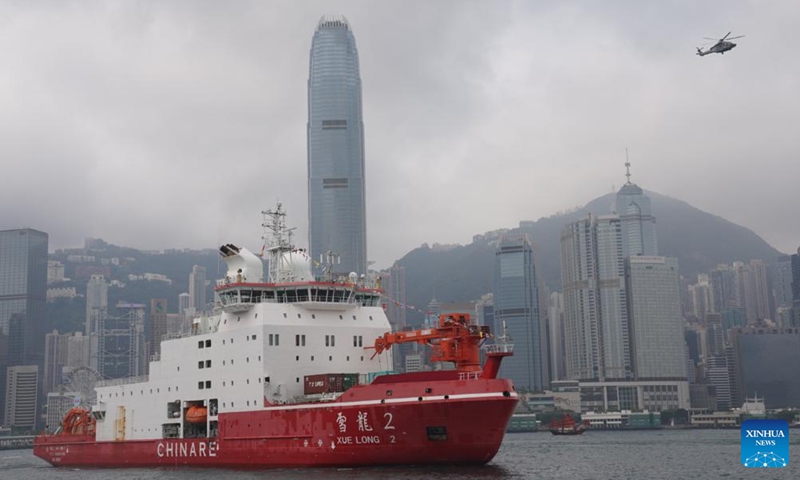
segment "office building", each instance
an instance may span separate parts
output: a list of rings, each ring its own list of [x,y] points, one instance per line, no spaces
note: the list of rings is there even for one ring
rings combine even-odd
[[[723,351],[722,354],[710,356],[707,361],[707,368],[706,379],[708,384],[714,386],[715,391],[716,405],[714,409],[718,411],[726,411],[738,405],[734,405],[732,397],[730,376],[731,366],[728,361],[728,358]]]
[[[187,314],[187,310],[191,307],[191,298],[189,293],[183,293],[179,294],[178,299],[178,313],[182,318],[186,318]]]
[[[194,265],[190,274],[189,281],[190,308],[193,308],[195,313],[200,313],[206,311],[206,268],[203,266]]]
[[[167,333],[168,328],[167,323],[167,299],[151,299],[150,316],[150,354],[160,358],[161,348],[161,342],[163,338]]]
[[[796,254],[791,255],[791,267],[792,281],[791,285],[792,299],[792,307],[793,327],[800,328],[800,249],[799,247]]]
[[[84,335],[80,332],[77,332],[73,335],[68,337],[67,342],[67,359],[66,366],[71,367],[89,367],[91,364],[91,336]],[[95,338],[98,334],[94,334]]]
[[[350,25],[343,17],[322,17],[312,39],[308,85],[308,108],[307,139],[308,171],[309,245],[311,257],[317,261],[328,252],[338,254],[340,263],[333,265],[334,272],[347,274],[352,271],[361,274],[367,273],[367,245],[366,230],[364,126],[362,112],[362,98],[358,51]]]
[[[9,362],[12,365],[44,365],[44,329],[47,282],[48,237],[46,233],[31,229],[0,230],[0,333],[12,336],[11,327],[12,317],[16,317],[21,324],[22,343],[18,345],[19,355],[10,355]],[[11,349],[16,345],[15,341],[8,344]]]
[[[57,387],[62,384],[62,370],[68,363],[68,356],[69,338],[72,336],[68,334],[62,335],[55,330],[45,336],[45,362],[43,372],[43,388],[44,393],[56,391]]]
[[[713,307],[710,311],[719,312],[726,308],[732,308],[739,307],[736,292],[734,274],[732,270],[725,264],[721,264],[709,273],[709,283],[712,291],[711,296],[713,303]]]
[[[501,376],[511,379],[518,390],[542,391],[550,385],[547,327],[541,321],[539,309],[538,289],[531,242],[525,233],[507,233],[500,238],[495,254],[494,291],[493,293],[495,332],[500,332],[505,327],[514,344],[514,355],[505,359],[501,367]]]
[[[800,333],[797,328],[780,328],[767,326],[764,322],[756,325],[731,330],[731,337],[735,360],[735,373],[738,390],[738,399],[762,396],[767,409],[794,407],[800,407],[800,384],[797,380],[797,367],[800,363]]]
[[[108,301],[108,285],[104,275],[96,274],[92,274],[87,284],[86,299],[86,321],[85,334],[90,335],[97,332],[99,318],[107,313]]]
[[[774,303],[776,310],[782,308],[790,309],[792,302],[792,270],[791,255],[780,255],[776,260],[772,267],[772,287],[774,298]]]
[[[103,378],[111,379],[138,376],[146,373],[145,324],[145,304],[124,304],[120,303],[116,306],[119,316],[103,315],[99,321],[99,330],[96,338],[97,348],[92,350],[97,352],[97,370]]]
[[[35,429],[37,417],[37,406],[39,377],[38,379],[39,368],[35,365],[26,365],[24,366],[12,366],[7,369],[5,412],[4,420],[6,426],[29,431],[33,433]]]
[[[713,289],[711,288],[708,275],[700,274],[702,275],[698,275],[698,282],[688,288],[691,296],[692,306],[692,313],[695,318],[701,321],[704,319],[706,313],[714,313]]]
[[[559,292],[553,292],[549,294],[548,315],[548,322],[549,326],[548,330],[549,338],[551,381],[562,380],[566,380],[566,369],[564,351],[565,347],[564,326],[564,307],[563,294]]]
[[[772,311],[770,298],[772,295],[768,281],[767,267],[762,260],[751,260],[749,265],[753,276],[753,286],[754,290],[753,294],[755,302],[756,318],[760,320],[769,319],[775,319]]]
[[[689,382],[685,380],[622,381],[600,381],[580,382],[581,402],[581,408],[583,412],[603,412],[629,410],[634,411],[639,410],[660,411],[690,408]]]
[[[630,163],[626,161],[627,173],[627,181],[617,194],[615,204],[615,212],[619,218],[621,231],[622,251],[622,258],[639,255],[652,256],[658,255],[657,240],[655,222],[655,218],[652,214],[650,198],[644,194],[642,189],[637,185],[630,182]]]
[[[634,376],[640,380],[663,379],[686,379],[683,321],[680,306],[679,278],[677,260],[673,258],[652,256],[635,256],[626,258],[626,276],[629,307],[631,350]]]

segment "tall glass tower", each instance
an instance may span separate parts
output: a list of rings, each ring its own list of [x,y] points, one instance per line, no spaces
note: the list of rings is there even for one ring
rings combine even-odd
[[[310,255],[316,262],[329,251],[339,255],[339,263],[333,266],[336,273],[355,272],[361,274],[367,273],[365,202],[365,175],[364,132],[362,112],[362,97],[358,55],[354,36],[345,17],[323,17],[318,24],[312,40],[308,86],[308,112],[307,135],[308,176],[309,238]]]
[[[627,181],[616,195],[615,210],[620,219],[622,227],[622,258],[639,255],[654,256],[658,255],[655,221],[652,211],[650,199],[638,185],[630,182],[630,163],[626,161],[627,174],[626,172]]]
[[[45,335],[44,331],[47,273],[48,247],[48,234],[32,229],[0,230],[0,333],[10,336],[18,328],[17,335],[21,335],[24,340],[22,345],[9,345],[9,349],[20,349],[16,359],[26,364],[44,365],[44,345]]]
[[[550,385],[548,338],[546,324],[540,319],[537,283],[531,242],[526,234],[509,233],[502,236],[496,251],[493,299],[494,303],[494,331],[498,336],[504,330],[504,326],[514,345],[514,355],[504,360],[501,369],[501,376],[512,380],[518,389],[533,391],[542,391]]]

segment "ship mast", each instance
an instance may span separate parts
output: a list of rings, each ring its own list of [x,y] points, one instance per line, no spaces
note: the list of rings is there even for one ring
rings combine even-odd
[[[263,237],[265,244],[265,254],[268,261],[269,268],[267,281],[270,283],[276,283],[288,281],[292,279],[294,272],[293,264],[291,255],[284,255],[284,253],[292,252],[293,248],[291,241],[292,232],[297,227],[287,228],[285,222],[286,212],[282,209],[282,205],[279,201],[275,210],[270,209],[262,212],[264,219],[262,225],[265,229],[265,233]]]

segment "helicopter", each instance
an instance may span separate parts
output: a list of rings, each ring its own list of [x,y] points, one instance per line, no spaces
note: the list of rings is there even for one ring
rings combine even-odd
[[[718,40],[707,37],[702,37],[708,40],[713,40],[717,42],[707,50],[703,51],[700,47],[697,47],[697,55],[702,56],[712,53],[718,53],[723,54],[737,46],[735,43],[728,41],[734,39],[743,38],[745,35],[733,37],[728,38],[731,33],[732,32],[728,32],[724,37]]]

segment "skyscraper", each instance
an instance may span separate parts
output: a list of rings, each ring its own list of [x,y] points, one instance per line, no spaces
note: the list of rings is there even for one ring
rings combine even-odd
[[[85,334],[90,335],[97,332],[99,318],[107,313],[108,293],[108,285],[103,275],[93,274],[87,284],[86,301],[86,321]]]
[[[633,373],[638,380],[672,379],[686,379],[683,320],[681,313],[677,259],[657,256],[633,256],[626,259],[626,271],[627,291],[630,317],[630,330]]]
[[[549,386],[548,341],[546,325],[540,322],[540,318],[537,283],[531,242],[525,233],[510,233],[501,237],[495,255],[494,293],[493,291],[494,307],[495,332],[502,332],[505,327],[514,344],[514,355],[504,360],[501,369],[501,376],[511,379],[519,389],[542,391]]]
[[[792,310],[793,326],[800,327],[800,248],[798,248],[797,253],[792,255],[790,260],[791,264],[792,280],[791,286],[792,298]]]
[[[0,333],[8,335],[12,316],[19,318],[24,324],[24,341],[22,347],[22,362],[16,364],[29,364],[44,365],[44,334],[43,330],[45,311],[47,279],[48,237],[46,233],[31,229],[0,231]]]
[[[71,335],[67,334],[63,335],[59,334],[56,329],[51,333],[45,335],[45,363],[43,371],[43,388],[44,393],[53,392],[61,383],[62,370],[68,363],[68,342]]]
[[[356,272],[362,274],[367,272],[365,195],[365,163],[361,84],[358,54],[354,37],[350,26],[344,17],[323,17],[319,22],[312,40],[308,86],[308,113],[307,136],[308,175],[309,241],[310,256],[316,260],[329,251],[339,255],[340,263],[333,268],[338,273]]]
[[[800,365],[800,332],[795,328],[774,328],[767,326],[763,321],[750,326],[731,330],[731,337],[735,358],[738,399],[763,395],[766,407],[771,409],[800,406],[800,383],[797,383],[795,366]]]
[[[183,319],[187,316],[186,312],[191,306],[191,296],[185,292],[178,295],[178,310],[179,314]]]
[[[21,429],[27,429],[30,433],[34,431],[37,418],[37,408],[39,375],[39,367],[35,365],[9,367],[7,372],[5,414],[5,425]]]
[[[719,264],[716,269],[710,272],[709,277],[709,281],[712,292],[711,297],[713,301],[713,307],[710,311],[717,312],[721,312],[727,308],[739,308],[737,299],[734,275],[733,271],[726,264]]]
[[[768,277],[766,264],[761,260],[750,260],[750,267],[753,273],[754,287],[754,294],[756,314],[758,319],[773,319],[770,299],[771,295],[770,286],[767,281]]]
[[[713,313],[714,311],[713,291],[709,283],[708,275],[702,274],[698,276],[698,284],[690,285],[689,288],[692,300],[692,311],[695,318],[702,321],[707,313]]]
[[[630,163],[626,161],[627,173],[627,181],[616,195],[615,210],[620,219],[622,232],[622,258],[638,255],[644,255],[653,256],[658,255],[655,219],[652,214],[651,203],[649,197],[645,195],[639,186],[630,182]]]
[[[161,342],[163,338],[167,333],[167,299],[151,299],[150,318],[151,323],[150,332],[150,352],[154,355],[160,356],[161,350]]]
[[[200,313],[205,311],[206,303],[206,268],[203,266],[194,265],[189,279],[189,285],[190,307],[193,308],[195,313]]]
[[[792,287],[792,270],[791,255],[780,255],[773,266],[772,273],[772,282],[776,309],[781,308],[791,308],[792,298],[791,285]]]
[[[145,304],[127,304],[121,303],[116,306],[120,316],[103,315],[99,321],[98,327],[97,370],[105,378],[119,378],[137,376],[145,374],[146,363],[145,352]]]
[[[589,216],[567,225],[562,231],[560,237],[562,284],[564,299],[564,317],[566,372],[567,378],[585,380],[625,379],[631,377],[628,322],[624,262],[622,255],[622,234],[621,223],[618,217],[609,215],[599,217]]]
[[[563,294],[559,292],[552,292],[549,296],[548,316],[549,328],[551,382],[552,380],[562,380],[566,379],[566,374],[564,358],[564,347],[565,343],[564,332],[564,307]]]

